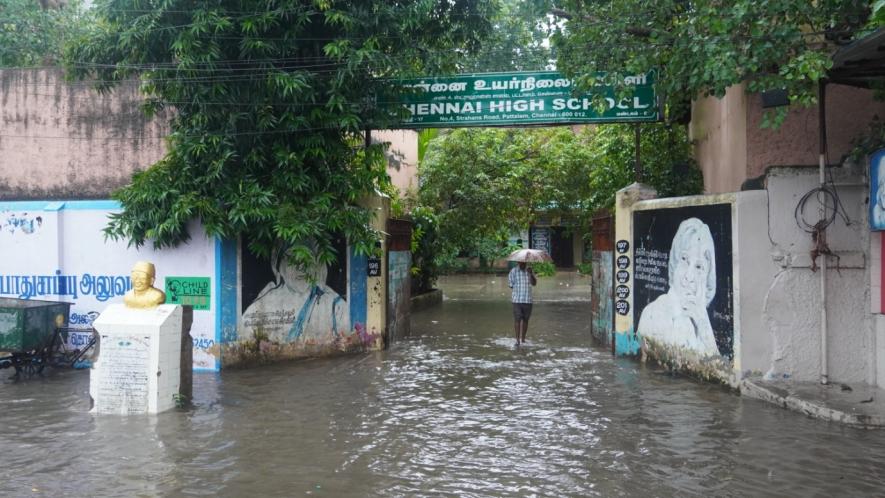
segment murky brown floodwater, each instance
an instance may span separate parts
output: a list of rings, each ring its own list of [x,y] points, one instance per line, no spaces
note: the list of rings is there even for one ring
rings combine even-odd
[[[616,359],[589,341],[587,302],[536,303],[527,349],[513,350],[508,301],[446,301],[442,306],[413,316],[413,335],[388,352],[195,376],[195,407],[154,417],[93,416],[87,413],[88,372],[72,371],[26,382],[0,384],[0,496],[360,496],[868,496],[885,494],[885,431],[862,431],[818,421],[690,380],[673,377],[630,360]]]

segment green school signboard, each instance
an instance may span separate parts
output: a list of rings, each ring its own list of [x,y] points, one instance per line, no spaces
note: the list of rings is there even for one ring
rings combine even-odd
[[[652,70],[644,74],[623,77],[629,93],[619,97],[611,81],[606,82],[606,76],[602,74],[597,78],[598,83],[591,93],[573,94],[573,82],[555,71],[498,73],[464,75],[447,78],[428,78],[400,80],[400,85],[411,90],[400,95],[400,103],[407,109],[409,117],[402,121],[402,128],[461,127],[622,122],[651,122],[660,120],[660,111],[654,87],[656,72]]]

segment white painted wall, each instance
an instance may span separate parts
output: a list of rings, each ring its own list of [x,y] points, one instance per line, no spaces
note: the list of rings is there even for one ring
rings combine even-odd
[[[765,364],[754,360],[754,367],[775,378],[787,377],[799,381],[818,381],[820,374],[820,308],[822,304],[818,273],[811,271],[812,237],[797,226],[794,216],[796,205],[804,194],[818,185],[818,171],[811,168],[774,168],[769,171],[767,181],[770,210],[771,259],[777,266],[777,272],[764,291],[763,321],[770,334],[770,356]],[[840,259],[829,257],[827,293],[829,378],[833,382],[875,382],[875,351],[872,332],[872,317],[870,313],[869,235],[866,198],[868,193],[864,172],[860,169],[838,168],[832,170],[832,176],[851,224],[846,224],[839,216],[827,231],[827,243]],[[808,202],[809,219],[817,219],[817,203]],[[766,349],[760,345],[760,353]]]
[[[741,192],[736,195],[735,202],[733,234],[735,293],[739,298],[735,300],[735,320],[737,332],[735,338],[735,371],[739,379],[748,374],[764,372],[767,368],[767,362],[771,355],[771,345],[770,336],[763,319],[763,310],[766,293],[762,290],[767,288],[777,270],[770,256],[771,245],[768,228],[769,205],[767,190]]]
[[[198,346],[193,349],[194,367],[200,369],[218,369],[217,358],[210,352],[216,341],[215,311],[218,301],[214,291],[215,275],[215,243],[195,221],[190,227],[191,241],[177,248],[157,251],[149,247],[127,247],[127,241],[105,240],[102,230],[107,224],[107,215],[117,210],[115,202],[103,201],[36,202],[0,202],[0,296],[71,302],[71,327],[87,327],[111,303],[122,303],[122,296],[131,286],[129,275],[135,261],[146,260],[155,263],[157,273],[154,286],[163,290],[166,276],[211,277],[212,286],[210,311],[195,310],[191,334]],[[59,289],[58,277],[66,277],[66,289]]]

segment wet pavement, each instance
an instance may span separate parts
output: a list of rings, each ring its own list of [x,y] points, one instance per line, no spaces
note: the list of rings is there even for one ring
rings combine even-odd
[[[437,307],[413,315],[412,334],[389,351],[195,376],[193,408],[152,416],[94,416],[87,413],[88,371],[69,371],[26,382],[0,382],[0,488],[3,496],[356,496],[875,496],[885,491],[885,431],[862,430],[817,420],[713,386],[678,377],[628,359],[617,359],[590,341],[586,301],[541,301],[534,306],[527,348],[513,348],[510,304],[505,300],[448,300]]]

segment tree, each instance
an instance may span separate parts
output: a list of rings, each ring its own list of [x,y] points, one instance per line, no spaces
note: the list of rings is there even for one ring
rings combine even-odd
[[[492,20],[493,29],[477,51],[458,64],[461,73],[474,73],[520,71],[536,71],[550,69],[554,62],[554,55],[549,45],[548,31],[544,22],[547,16],[546,8],[532,1],[520,0],[502,0],[501,8],[497,16]]]
[[[435,212],[439,226],[438,243],[439,257],[444,261],[461,251],[476,252],[493,258],[509,234],[537,222],[540,216],[564,216],[575,220],[584,231],[588,230],[592,214],[599,209],[614,207],[614,192],[634,181],[634,131],[631,125],[599,125],[579,128],[491,129],[460,129],[443,135],[431,141],[419,169],[421,181],[419,204]],[[662,124],[643,124],[640,149],[647,182],[656,188],[662,196],[677,196],[701,193],[702,176],[691,156],[692,150],[684,128]]]
[[[54,6],[46,5],[36,0],[0,0],[0,67],[31,67],[57,63],[61,58],[64,43],[66,39],[83,31],[90,22],[89,14],[78,1]]]
[[[818,82],[832,65],[832,56],[839,46],[860,34],[870,12],[868,3],[861,0],[779,0],[768,2],[741,0],[686,2],[674,0],[650,2],[638,0],[598,1],[554,0],[551,11],[562,20],[553,39],[558,51],[558,67],[568,75],[575,76],[587,87],[598,70],[624,75],[660,67],[659,91],[666,95],[671,112],[695,97],[711,95],[722,97],[729,86],[744,82],[751,93],[785,88],[791,102],[807,106],[816,103]],[[779,108],[776,123],[783,119],[787,109]]]
[[[209,235],[230,238],[245,235],[254,253],[267,256],[281,241],[291,247],[290,262],[303,267],[335,259],[334,236],[345,235],[359,252],[370,252],[377,237],[368,226],[370,213],[356,204],[386,179],[382,146],[364,144],[363,130],[383,127],[396,117],[378,96],[388,93],[392,78],[454,69],[458,54],[472,53],[488,29],[497,4],[493,1],[453,0],[402,2],[391,0],[223,0],[195,3],[182,0],[145,3],[138,0],[101,0],[96,6],[98,20],[92,31],[71,43],[66,55],[70,72],[77,78],[93,78],[100,90],[107,90],[123,80],[140,79],[147,112],[174,108],[168,154],[156,164],[133,177],[132,183],[114,194],[124,211],[111,219],[106,235],[126,239],[138,247],[149,240],[158,248],[188,240],[187,221],[199,217]]]

